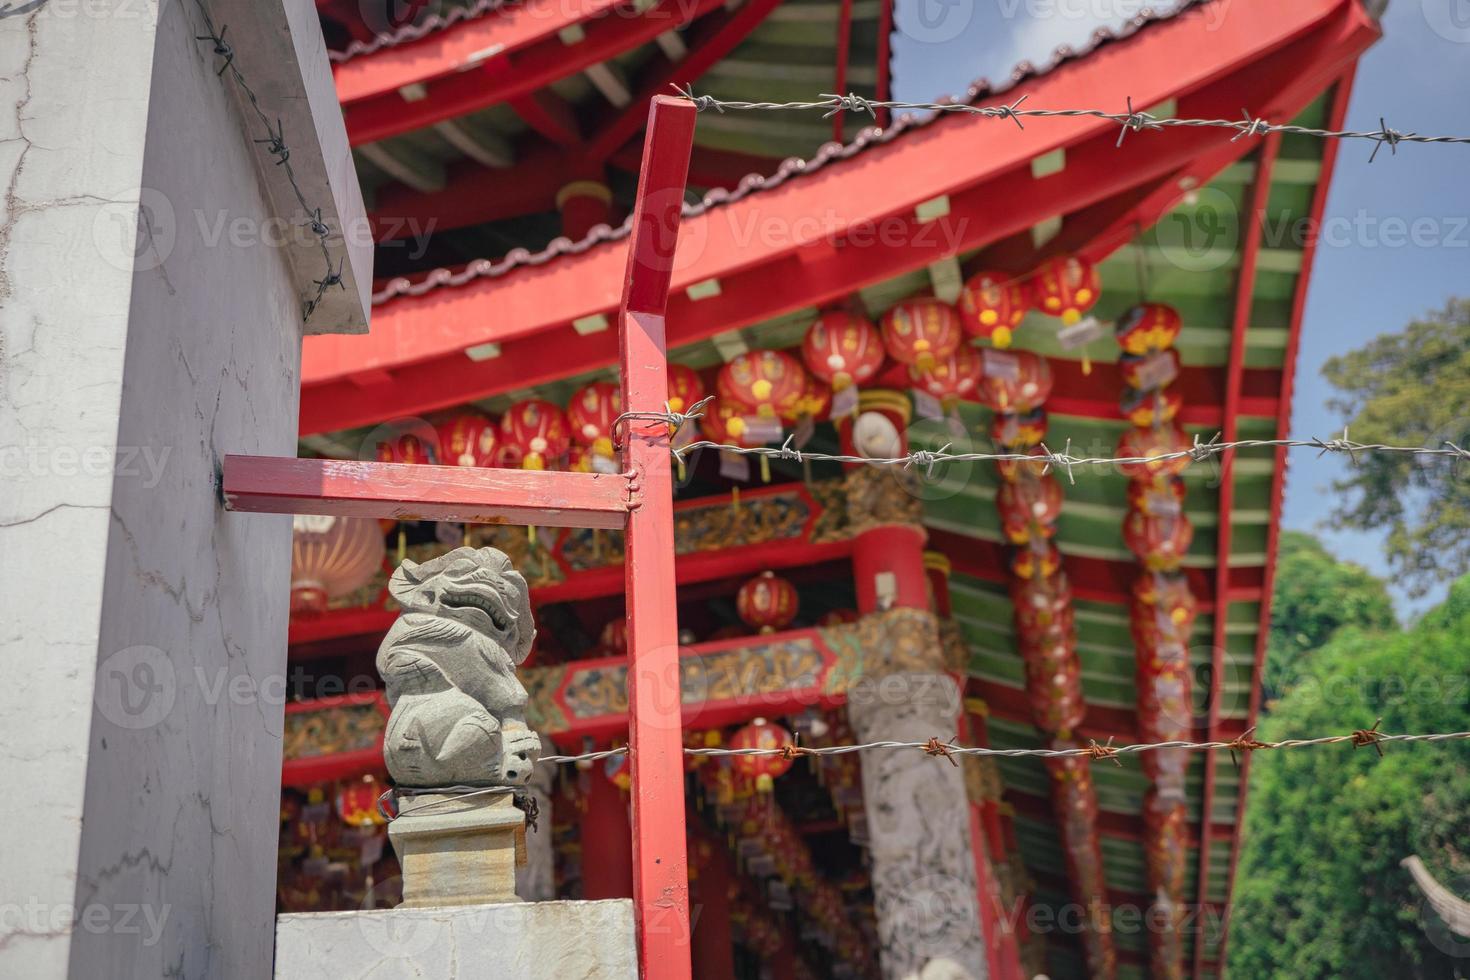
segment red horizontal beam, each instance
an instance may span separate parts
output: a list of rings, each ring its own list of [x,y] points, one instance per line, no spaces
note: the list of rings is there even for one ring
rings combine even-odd
[[[425,82],[469,68],[491,57],[514,52],[536,42],[555,37],[562,30],[613,10],[623,0],[522,0],[442,30],[434,31],[419,40],[385,47],[369,54],[359,55],[335,66],[333,72],[338,98],[343,105],[391,93],[407,85]]]
[[[601,63],[719,7],[723,0],[663,0],[637,16],[603,18],[587,25],[583,39],[569,46],[553,35],[512,54],[501,54],[450,75],[429,81],[424,98],[409,102],[396,91],[344,104],[344,119],[351,145],[375,142],[529,95],[558,80]],[[620,280],[616,273],[610,282],[615,286]]]
[[[224,460],[223,491],[228,510],[259,513],[320,514],[412,520],[434,520],[564,527],[623,528],[630,506],[628,480],[618,475],[229,455]]]
[[[1045,217],[1077,210],[1190,167],[1230,145],[1228,133],[1200,130],[1135,135],[1116,149],[1114,124],[1089,125],[1077,120],[1003,131],[986,120],[951,117],[865,153],[860,163],[837,164],[688,221],[680,239],[669,311],[671,347],[827,301],[963,250],[978,248],[1024,231]],[[500,277],[391,301],[375,309],[374,330],[364,337],[309,337],[303,368],[302,431],[313,432],[359,424],[389,415],[420,412],[614,363],[617,339],[609,332],[581,337],[569,323],[592,313],[612,313],[625,245],[610,244]],[[1198,12],[1183,15],[1023,86],[1034,102],[1091,104],[1130,91],[1136,103],[1151,104],[1196,83],[1216,83],[1195,96],[1180,96],[1181,112],[1234,116],[1242,103],[1278,118],[1291,115],[1314,96],[1312,66],[1324,60],[1339,65],[1363,47],[1356,4],[1316,0],[1284,8],[1237,5],[1218,31],[1208,31]],[[951,214],[926,232],[912,216],[914,203],[948,191]],[[1060,146],[1068,146],[1068,165],[1062,172],[1036,180],[1028,167],[1032,157]],[[369,393],[356,388],[349,375],[373,368],[393,370],[394,387]],[[472,364],[462,351],[486,340],[502,344],[501,358]],[[720,280],[721,295],[691,301],[682,289],[712,277]],[[858,246],[851,230],[882,227],[886,235]],[[774,227],[782,236],[770,242],[761,236]],[[560,352],[556,359],[542,357],[549,344]],[[1228,67],[1248,66],[1221,80]],[[1181,58],[1180,46],[1199,51]]]

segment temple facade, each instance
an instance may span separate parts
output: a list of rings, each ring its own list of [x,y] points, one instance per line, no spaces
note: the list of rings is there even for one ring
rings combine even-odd
[[[1116,766],[1074,758],[949,758],[947,743],[1023,749],[1238,737],[1256,724],[1286,455],[1246,450],[1223,462],[1158,461],[1058,471],[1026,457],[1068,445],[1077,457],[1156,457],[1205,440],[1284,436],[1313,239],[1289,231],[1321,217],[1337,145],[1285,135],[1239,138],[1221,129],[1120,133],[1117,123],[1087,116],[1015,122],[960,115],[705,113],[699,115],[668,304],[670,412],[693,415],[671,437],[680,452],[673,507],[682,739],[689,749],[933,742],[928,756],[870,747],[848,755],[688,756],[685,779],[693,973],[697,978],[1210,977],[1219,975],[1248,774],[1208,754],[1160,752]],[[816,0],[372,4],[316,2],[377,247],[369,333],[306,338],[301,363],[300,456],[613,474],[623,471],[616,317],[648,100],[679,85],[733,101],[801,100],[828,91],[891,99],[892,3]],[[404,896],[380,798],[391,785],[381,751],[389,712],[374,658],[401,609],[388,577],[404,558],[423,563],[464,544],[499,548],[528,582],[538,635],[520,675],[546,756],[619,748],[629,738],[623,532],[615,529],[299,516],[295,519],[277,900],[280,913],[394,907]],[[1239,1],[1153,13],[953,96],[967,103],[1122,109],[1198,118],[1257,117],[1336,129],[1345,113],[1355,62],[1379,32],[1360,0]],[[516,887],[526,901],[632,896],[628,761],[619,756],[537,769]],[[999,461],[874,465],[917,452],[1011,454]],[[828,458],[738,451],[785,445]]]

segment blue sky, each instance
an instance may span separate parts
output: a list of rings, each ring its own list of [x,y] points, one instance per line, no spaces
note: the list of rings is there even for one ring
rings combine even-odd
[[[1326,359],[1403,325],[1454,295],[1470,293],[1470,147],[1401,145],[1395,158],[1385,152],[1369,167],[1370,144],[1348,143],[1340,154],[1323,224],[1344,231],[1319,245],[1304,318],[1292,428],[1294,436],[1334,435],[1343,421],[1325,408],[1331,390],[1319,372]],[[1136,0],[898,0],[894,56],[895,98],[919,101],[962,91],[977,76],[1002,80],[1020,60],[1046,60],[1058,44],[1082,44],[1097,25],[1115,25],[1144,5]],[[1470,134],[1470,0],[1392,0],[1383,21],[1384,38],[1361,59],[1346,125],[1348,129],[1377,130],[1380,115],[1396,130],[1443,134]],[[1336,553],[1390,578],[1376,534],[1325,532],[1320,526],[1331,510],[1330,484],[1346,462],[1304,451],[1293,454],[1285,502],[1285,526],[1318,532]],[[1416,244],[1376,230],[1387,219],[1432,219],[1434,233]],[[1394,590],[1401,612],[1414,613],[1443,598],[1444,587],[1415,602]]]

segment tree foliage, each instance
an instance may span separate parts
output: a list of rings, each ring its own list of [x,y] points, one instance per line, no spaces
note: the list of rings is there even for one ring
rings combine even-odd
[[[1341,392],[1328,406],[1342,414],[1354,441],[1442,446],[1447,440],[1470,450],[1470,300],[1454,299],[1442,310],[1409,324],[1402,333],[1380,335],[1362,348],[1326,361],[1322,373]],[[1332,516],[1338,526],[1359,529],[1387,529],[1387,556],[1410,594],[1423,595],[1434,583],[1459,576],[1470,567],[1470,464],[1449,459],[1377,453],[1363,455],[1333,487],[1345,497]]]
[[[1470,976],[1470,940],[1453,947],[1437,925],[1400,861],[1417,853],[1435,876],[1463,898],[1470,895],[1470,744],[1454,742],[1387,746],[1381,759],[1372,748],[1329,747],[1258,753],[1253,760],[1245,842],[1230,921],[1230,974],[1240,978],[1436,978]],[[1382,715],[1382,730],[1393,733],[1467,730],[1470,726],[1470,693],[1465,638],[1470,635],[1470,578],[1454,583],[1447,600],[1406,632],[1380,633],[1348,626],[1301,665],[1301,677],[1262,724],[1259,737],[1268,741],[1366,728]]]
[[[1303,659],[1325,644],[1341,627],[1354,626],[1367,630],[1390,630],[1397,626],[1392,604],[1384,583],[1359,565],[1338,560],[1312,535],[1294,531],[1283,531],[1280,539],[1264,685],[1268,703],[1284,694],[1298,679],[1304,666]]]

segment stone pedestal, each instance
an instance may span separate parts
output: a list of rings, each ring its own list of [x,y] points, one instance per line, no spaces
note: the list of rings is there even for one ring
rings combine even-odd
[[[518,841],[524,830],[524,813],[515,807],[510,789],[466,797],[426,794],[398,798],[400,816],[389,823],[389,836],[402,868],[403,900],[400,907],[419,908],[517,902],[514,877],[518,861]]]

